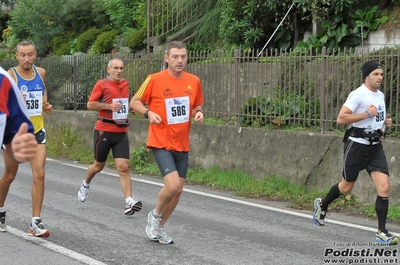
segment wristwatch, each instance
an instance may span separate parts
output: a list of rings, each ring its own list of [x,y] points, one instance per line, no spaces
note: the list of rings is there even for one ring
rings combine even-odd
[[[148,119],[148,114],[149,110],[146,110],[143,114],[146,119]]]

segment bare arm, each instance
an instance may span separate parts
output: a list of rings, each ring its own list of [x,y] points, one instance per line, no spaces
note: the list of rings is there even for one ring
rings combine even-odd
[[[341,109],[338,115],[337,120],[337,124],[340,125],[346,125],[365,119],[372,117],[377,115],[377,108],[373,105],[371,104],[367,109],[367,111],[359,114],[353,114],[353,113],[348,107],[344,106]]]
[[[148,118],[150,123],[158,124],[162,122],[160,115],[146,108],[142,100],[135,95],[134,95],[130,102],[130,108],[131,108],[137,112],[143,114],[148,110]]]

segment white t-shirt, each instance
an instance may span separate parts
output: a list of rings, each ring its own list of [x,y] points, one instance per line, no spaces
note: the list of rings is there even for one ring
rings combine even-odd
[[[363,84],[355,90],[350,93],[344,105],[347,107],[355,114],[365,113],[369,105],[374,104],[377,108],[378,112],[376,116],[364,119],[356,122],[352,124],[353,127],[362,128],[371,128],[374,130],[382,129],[383,128],[386,115],[386,111],[384,95],[379,89],[375,93],[369,89]],[[368,140],[361,138],[350,137],[351,140],[360,143],[369,145],[370,143]]]

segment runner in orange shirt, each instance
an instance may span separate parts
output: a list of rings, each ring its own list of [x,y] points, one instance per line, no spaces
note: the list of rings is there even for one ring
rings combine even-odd
[[[149,75],[131,100],[129,106],[149,119],[149,124],[147,148],[151,149],[164,180],[164,186],[159,193],[155,209],[148,214],[148,220],[146,231],[149,238],[154,241],[158,241],[163,244],[173,244],[173,239],[165,233],[164,225],[177,205],[182,192],[188,168],[189,152],[189,138],[192,116],[199,125],[204,122],[204,113],[201,108],[203,101],[202,87],[199,77],[184,71],[187,61],[187,52],[186,45],[181,42],[174,41],[168,44],[164,60],[169,65],[167,69],[159,73]],[[148,109],[144,106],[143,102],[147,104]]]

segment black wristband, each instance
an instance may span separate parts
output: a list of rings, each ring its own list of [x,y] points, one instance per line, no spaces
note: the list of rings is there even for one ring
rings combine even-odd
[[[143,114],[146,119],[148,119],[148,114],[149,110],[146,110]]]
[[[201,112],[202,113],[204,118],[205,118],[205,113],[201,110],[197,110],[196,113]]]

